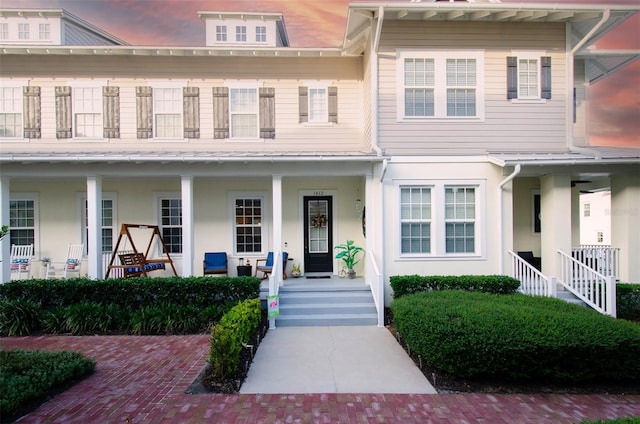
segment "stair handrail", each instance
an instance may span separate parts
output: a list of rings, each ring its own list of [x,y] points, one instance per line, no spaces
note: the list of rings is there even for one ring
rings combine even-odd
[[[520,281],[521,284],[518,290],[524,294],[536,296],[556,297],[556,283],[554,278],[547,277],[521,257],[514,252],[509,250],[512,261],[512,277]]]
[[[559,256],[561,271],[561,275],[559,283],[589,306],[601,313],[616,317],[616,281],[614,276],[607,276],[599,272],[560,250],[556,250]]]
[[[601,245],[581,244],[580,246],[572,248],[571,256],[583,263],[588,265],[591,264],[593,269],[606,276],[619,277],[619,256],[620,248],[613,247],[609,245]]]
[[[377,327],[384,327],[384,291],[383,276],[379,268],[373,251],[369,250],[366,255],[368,267],[365,281],[370,286],[377,312]]]

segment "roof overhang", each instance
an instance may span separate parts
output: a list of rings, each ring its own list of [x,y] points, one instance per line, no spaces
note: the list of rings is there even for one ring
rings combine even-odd
[[[610,74],[630,64],[640,58],[640,50],[587,50],[576,55],[576,58],[583,59],[586,65],[586,75],[589,82],[593,84],[608,76]]]
[[[572,24],[572,47],[576,45],[594,28],[599,25],[598,29],[587,39],[582,48],[589,46],[603,35],[640,10],[640,6],[622,5],[551,4],[539,4],[444,2],[405,2],[401,3],[350,3],[343,45],[344,50],[355,53],[362,53],[366,45],[366,33],[370,30],[374,20],[384,15],[384,20],[418,20],[427,22],[440,21],[500,22],[568,22]],[[600,22],[607,10],[609,14],[605,22]]]

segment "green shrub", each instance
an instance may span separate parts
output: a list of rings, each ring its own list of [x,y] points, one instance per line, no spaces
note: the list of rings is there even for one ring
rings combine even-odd
[[[452,276],[435,276],[403,275],[403,276],[390,276],[390,285],[393,290],[393,295],[395,299],[399,298],[406,295],[420,292],[438,290],[462,290],[501,294],[508,294],[515,293],[520,285],[519,281],[511,277],[499,275],[474,275]]]
[[[22,336],[30,334],[33,331],[38,329],[40,325],[40,314],[41,310],[37,304],[32,301],[18,298],[19,299],[7,300],[0,299],[0,335],[7,336]]]
[[[162,304],[155,306],[148,306],[132,313],[131,318],[130,326],[132,334],[147,335],[161,335],[184,334],[196,332],[201,330],[201,322],[198,318],[198,309],[192,306],[188,306],[171,304]]]
[[[640,381],[640,327],[633,323],[608,317],[583,307],[572,305],[557,299],[520,295],[500,295],[459,291],[433,291],[403,297],[395,300],[391,306],[397,331],[412,350],[419,354],[432,366],[452,375],[465,378],[488,377],[514,381],[585,382],[596,380],[625,381]]]
[[[237,369],[241,351],[243,347],[250,339],[251,335],[258,330],[262,316],[262,312],[259,299],[250,299],[236,305],[223,316],[219,323],[211,328],[211,342],[209,362],[212,367],[212,375],[218,379],[224,379],[233,374]]]
[[[3,422],[17,412],[28,403],[45,399],[50,391],[58,386],[68,384],[72,381],[82,378],[91,373],[95,367],[95,362],[75,352],[63,351],[49,352],[13,349],[13,350],[0,350],[0,418]]]
[[[632,320],[640,320],[640,284],[616,284],[617,297],[617,317]]]
[[[625,418],[620,418],[608,420],[601,420],[593,421],[589,420],[581,421],[580,424],[640,424],[640,417],[629,417]]]

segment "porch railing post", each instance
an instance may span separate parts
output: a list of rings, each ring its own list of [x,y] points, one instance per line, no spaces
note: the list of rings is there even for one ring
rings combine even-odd
[[[606,308],[607,314],[615,318],[617,315],[617,301],[616,278],[613,276],[606,276]]]

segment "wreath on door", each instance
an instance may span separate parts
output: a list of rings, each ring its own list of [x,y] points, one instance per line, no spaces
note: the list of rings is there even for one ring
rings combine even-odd
[[[317,214],[317,215],[313,217],[311,221],[311,225],[315,228],[318,228],[325,227],[327,223],[327,219],[326,215],[322,214]]]

